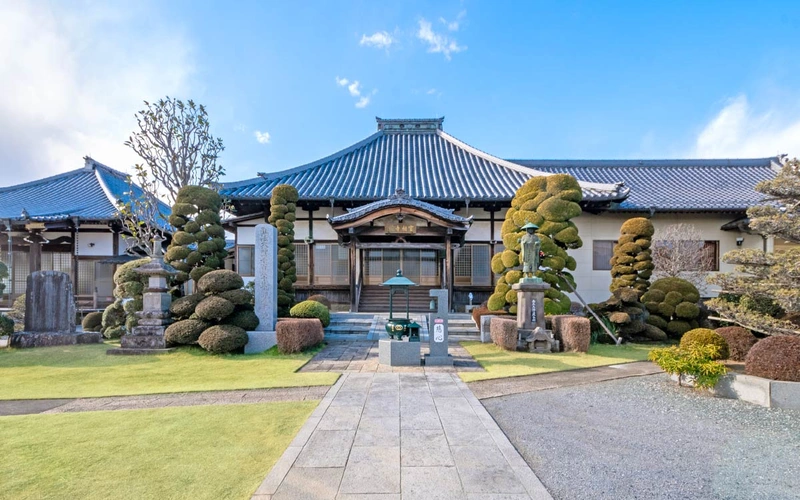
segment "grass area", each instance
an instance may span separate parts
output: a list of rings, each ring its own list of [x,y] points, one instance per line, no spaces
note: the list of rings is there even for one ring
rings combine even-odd
[[[479,362],[486,372],[463,372],[459,374],[463,381],[468,382],[490,379],[537,374],[646,360],[649,350],[662,346],[650,344],[626,344],[618,346],[605,344],[595,344],[591,346],[588,353],[579,353],[567,352],[546,354],[506,351],[492,343],[462,342],[467,351]]]
[[[148,499],[183,498],[192,499],[249,498],[291,441],[317,404],[314,400],[301,402],[188,407],[122,411],[0,417],[0,454],[3,458],[4,468],[0,498],[17,499],[69,498],[93,499],[122,498]]]
[[[171,353],[154,356],[112,356],[105,354],[110,345],[99,344],[27,349],[13,349],[0,351],[0,400],[91,397],[164,393],[322,385],[332,385],[340,375],[333,373],[294,373],[313,356],[314,351],[292,355],[280,355],[275,348],[261,354],[249,355],[212,355],[199,348],[181,348]]]

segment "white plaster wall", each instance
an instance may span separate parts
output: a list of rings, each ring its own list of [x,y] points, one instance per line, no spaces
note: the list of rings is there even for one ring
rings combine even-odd
[[[236,241],[237,245],[255,245],[255,225],[249,225],[245,226],[237,226]]]
[[[477,221],[473,222],[465,237],[466,241],[476,241],[487,242],[493,239],[491,235],[491,222]]]
[[[81,256],[109,256],[113,255],[113,242],[114,234],[110,232],[96,233],[98,232],[80,232],[79,230],[75,254]]]

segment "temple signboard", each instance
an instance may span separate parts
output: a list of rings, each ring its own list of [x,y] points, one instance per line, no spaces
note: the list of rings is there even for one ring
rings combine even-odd
[[[407,223],[385,223],[385,234],[394,234],[411,235],[416,234],[417,230],[417,226],[415,224]]]

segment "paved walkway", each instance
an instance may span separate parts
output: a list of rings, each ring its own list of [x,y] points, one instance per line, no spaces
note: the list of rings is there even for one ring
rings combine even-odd
[[[453,357],[454,367],[433,366],[429,367],[394,367],[378,364],[378,341],[329,340],[326,346],[301,368],[300,372],[319,371],[364,372],[418,372],[423,373],[474,371],[485,371],[471,355],[457,342],[449,342],[449,352]],[[422,354],[429,353],[428,342],[423,342],[421,348]]]
[[[119,410],[206,405],[248,404],[269,402],[315,400],[323,399],[330,386],[311,386],[309,387],[261,389],[251,390],[217,391],[107,397],[95,398],[25,400],[0,401],[0,416],[34,414],[43,413],[48,414],[74,412]]]
[[[348,372],[334,385],[267,476],[252,498],[256,500],[306,499],[439,500],[462,499],[486,500],[551,499],[550,495],[469,388],[453,373],[356,373]]]
[[[656,364],[646,361],[564,371],[525,376],[513,377],[472,382],[467,385],[480,400],[523,393],[581,385],[612,380],[656,374],[663,372]]]

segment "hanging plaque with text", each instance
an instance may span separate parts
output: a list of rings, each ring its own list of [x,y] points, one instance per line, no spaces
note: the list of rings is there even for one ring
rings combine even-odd
[[[385,234],[416,234],[417,230],[417,226],[415,224],[403,223],[385,223]]]

